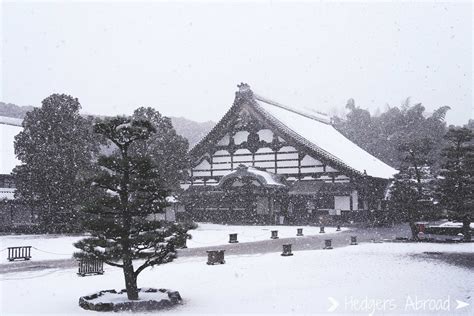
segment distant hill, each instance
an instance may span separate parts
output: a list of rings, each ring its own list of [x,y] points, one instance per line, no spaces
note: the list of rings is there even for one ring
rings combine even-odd
[[[211,121],[203,122],[198,122],[181,117],[171,117],[172,123],[178,134],[186,138],[189,142],[190,148],[191,148],[196,144],[213,128],[216,123]],[[34,110],[34,106],[18,106],[14,104],[8,103],[0,102],[0,116],[14,118],[19,119],[23,119],[28,111]]]
[[[203,122],[198,122],[194,121],[181,117],[170,117],[173,125],[179,135],[181,135],[186,138],[189,142],[190,149],[196,144],[205,136],[207,135],[210,130],[214,127],[216,123],[211,121]]]
[[[14,104],[8,103],[0,102],[0,116],[22,119],[23,119],[26,113],[29,111],[33,110],[34,106],[18,106]]]

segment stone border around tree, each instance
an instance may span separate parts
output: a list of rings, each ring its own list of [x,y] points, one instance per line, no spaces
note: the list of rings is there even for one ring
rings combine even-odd
[[[166,289],[142,288],[144,289],[138,289],[139,292],[146,293],[167,293],[169,299],[152,300],[143,300],[120,302],[95,302],[90,302],[102,296],[106,293],[110,293],[119,295],[126,293],[125,289],[117,292],[116,290],[105,290],[89,295],[80,297],[79,302],[79,306],[84,309],[102,312],[115,311],[113,312],[126,311],[153,311],[165,309],[172,307],[181,303],[182,299],[178,291],[174,291]]]

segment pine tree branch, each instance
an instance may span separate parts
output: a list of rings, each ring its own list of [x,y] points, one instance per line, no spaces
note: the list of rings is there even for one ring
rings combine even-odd
[[[160,255],[159,253],[158,257],[148,259],[146,262],[135,271],[135,276],[137,277],[142,271],[148,267],[161,263],[162,261],[171,253],[166,251],[169,249],[164,249],[166,252],[163,253],[161,250]],[[157,255],[156,253],[155,251],[155,255]]]
[[[108,264],[108,265],[116,267],[123,268],[123,265],[115,263],[105,260],[104,259],[104,263]]]

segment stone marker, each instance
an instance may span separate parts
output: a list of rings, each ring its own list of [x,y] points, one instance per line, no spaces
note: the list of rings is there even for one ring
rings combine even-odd
[[[351,241],[350,245],[355,245],[359,244],[357,242],[357,236],[351,236]]]
[[[221,264],[225,264],[224,255],[225,250],[210,250],[212,251],[207,251],[208,255],[208,259],[207,264],[210,265]]]
[[[229,234],[229,243],[238,243],[237,237],[237,233],[231,233],[233,234]]]
[[[326,239],[325,242],[325,247],[322,249],[333,249],[332,246],[332,239]]]
[[[284,244],[283,247],[283,251],[281,255],[282,256],[293,256],[292,249],[292,244]]]

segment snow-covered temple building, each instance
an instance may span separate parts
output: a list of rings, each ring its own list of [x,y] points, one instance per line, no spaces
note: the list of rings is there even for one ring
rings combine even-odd
[[[11,174],[12,171],[15,166],[20,164],[20,161],[16,159],[14,151],[14,137],[22,131],[22,120],[13,118],[0,116],[0,232],[4,226],[8,227],[12,227],[20,225],[29,225],[34,221],[33,213],[15,200],[14,199],[15,187],[14,180]]]
[[[365,220],[373,213],[379,211],[389,180],[397,171],[357,146],[333,127],[329,117],[317,112],[303,111],[277,103],[254,93],[247,84],[240,84],[233,105],[210,133],[190,151],[192,162],[189,186],[182,196],[186,209],[186,215],[195,220],[230,223],[315,223],[323,221]]]
[[[0,200],[13,200],[14,196],[14,183],[11,174],[12,171],[15,166],[21,163],[16,159],[14,151],[14,137],[23,130],[21,126],[22,120],[18,119],[0,116]]]

